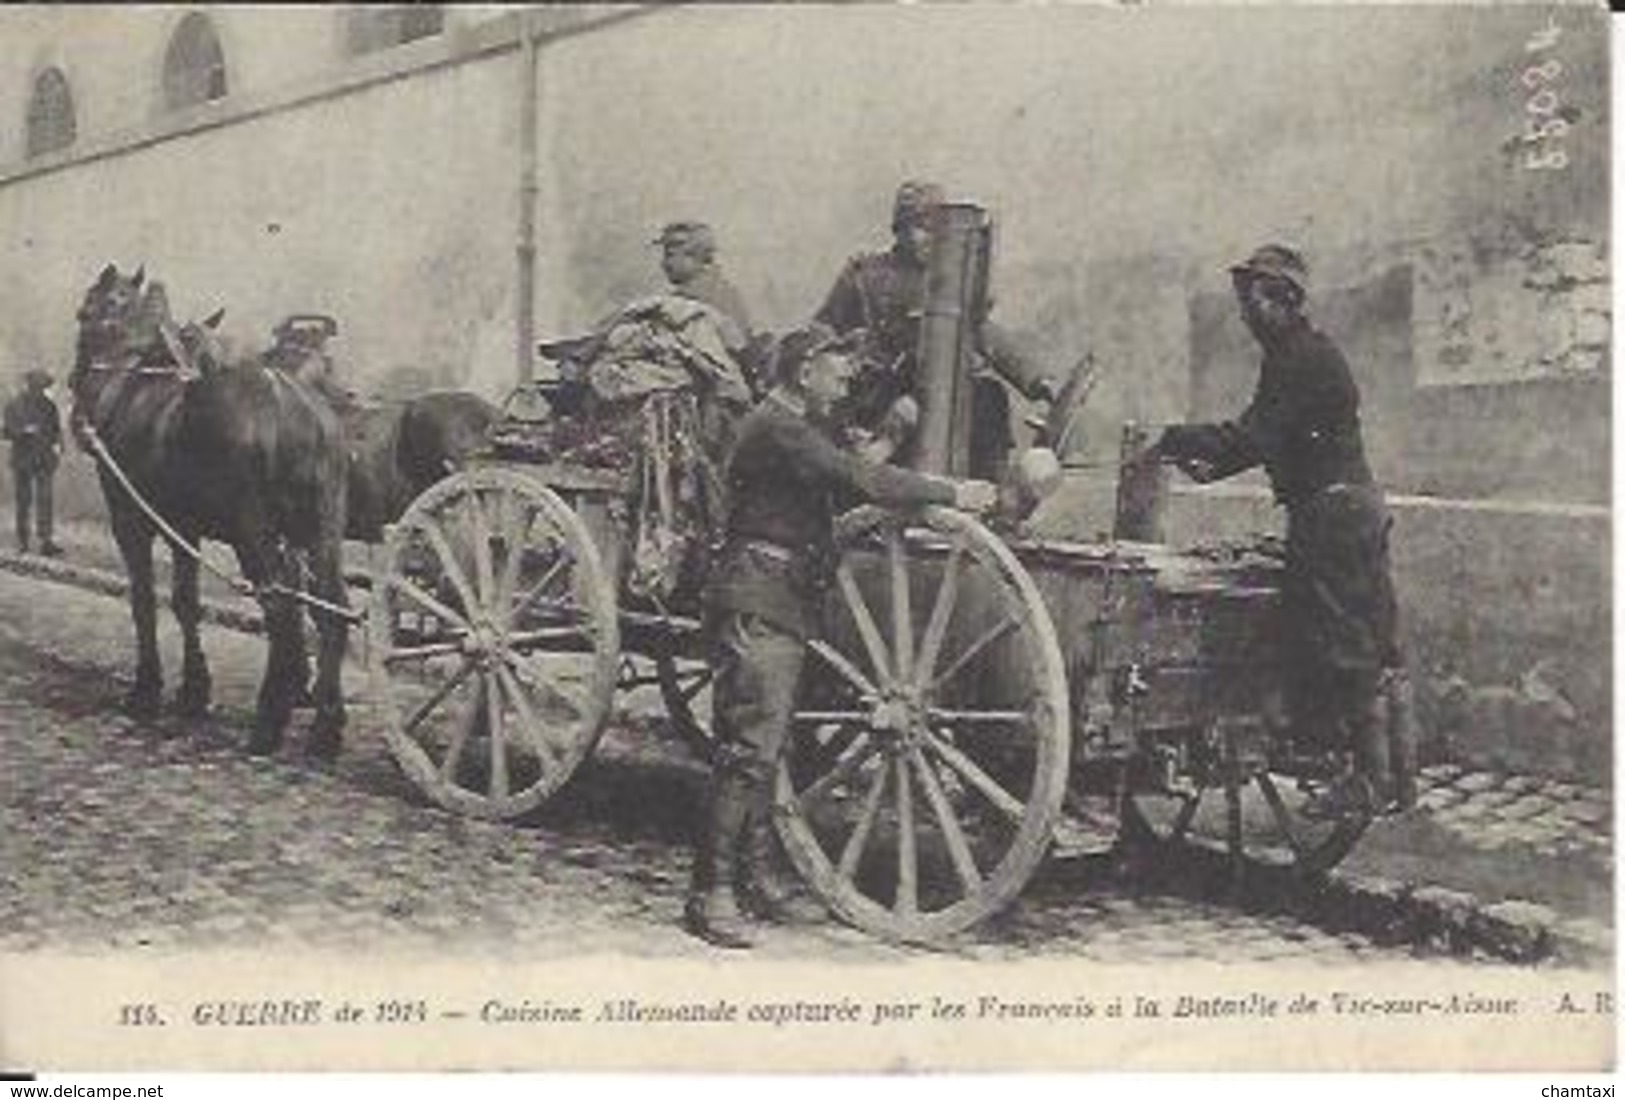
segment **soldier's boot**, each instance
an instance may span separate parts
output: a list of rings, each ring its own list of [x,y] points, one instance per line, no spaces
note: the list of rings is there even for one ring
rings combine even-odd
[[[1353,758],[1353,769],[1305,803],[1300,812],[1305,819],[1318,821],[1335,821],[1378,813],[1388,804],[1389,770],[1386,727],[1376,691],[1361,693],[1342,723]]]
[[[1299,812],[1305,820],[1321,822],[1335,822],[1362,817],[1369,817],[1377,812],[1379,799],[1366,775],[1357,769],[1340,777],[1305,801]]]
[[[746,833],[743,856],[738,866],[739,877],[736,884],[739,902],[745,913],[756,920],[778,924],[793,923],[797,918],[795,893],[780,870],[780,862],[770,809],[758,809],[751,817]]]
[[[1388,706],[1381,679],[1374,677],[1367,682],[1363,677],[1353,701],[1350,723],[1351,746],[1356,773],[1365,777],[1374,799],[1375,812],[1385,812],[1393,804],[1393,777],[1391,756],[1389,751]]]
[[[756,941],[751,926],[739,909],[733,889],[750,808],[749,791],[737,777],[719,777],[714,786],[706,824],[697,849],[684,914],[684,927],[691,934],[715,946],[727,949],[746,949],[754,946]]]
[[[50,480],[47,475],[42,481],[37,493],[37,522],[42,554],[47,557],[58,557],[63,555],[63,549],[54,542],[54,513]]]
[[[1418,731],[1416,723],[1414,690],[1407,670],[1401,667],[1386,670],[1383,678],[1382,693],[1386,703],[1386,731],[1394,805],[1402,812],[1415,808],[1418,800]]]

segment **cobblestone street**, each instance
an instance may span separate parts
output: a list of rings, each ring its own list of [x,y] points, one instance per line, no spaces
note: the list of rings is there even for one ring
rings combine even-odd
[[[498,825],[463,820],[430,807],[402,778],[368,720],[359,668],[350,670],[351,726],[345,754],[330,770],[303,761],[298,727],[280,758],[260,761],[242,753],[263,651],[256,638],[209,627],[207,638],[215,679],[215,717],[192,728],[138,729],[115,709],[130,666],[128,618],[122,601],[0,573],[0,739],[6,774],[0,806],[0,950],[136,951],[277,944],[360,950],[498,953],[527,959],[604,950],[691,958],[707,951],[677,929],[701,773],[673,741],[612,727],[596,759],[533,823]],[[1406,944],[1380,944],[1361,932],[1211,898],[1180,882],[1116,876],[1088,863],[1067,863],[1041,874],[1011,913],[946,949],[968,957],[1070,956],[1113,962],[1277,959],[1336,964],[1413,956]],[[880,959],[908,954],[828,921],[773,932],[761,953],[771,957]],[[166,621],[166,657],[174,664],[177,639]],[[1439,966],[1475,965],[1455,958],[1433,960]]]

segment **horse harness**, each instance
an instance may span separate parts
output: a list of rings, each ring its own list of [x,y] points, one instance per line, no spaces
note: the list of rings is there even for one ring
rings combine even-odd
[[[141,493],[115,458],[96,429],[93,419],[78,417],[76,401],[74,431],[85,447],[114,478],[137,508],[171,545],[228,585],[237,593],[261,601],[274,595],[290,598],[314,610],[338,617],[357,626],[366,620],[366,613],[340,605],[278,581],[256,585],[215,565],[204,556],[199,547],[186,539]],[[199,377],[189,357],[160,366],[142,364],[139,352],[127,354],[122,361],[94,360],[83,368],[94,372],[115,372],[115,400],[127,391],[123,380],[133,375],[172,376],[187,384]],[[323,416],[313,398],[294,380],[273,369],[262,365],[261,369],[293,390],[319,420]],[[167,338],[165,343],[173,356],[181,342]],[[105,390],[98,396],[97,405],[102,407]]]

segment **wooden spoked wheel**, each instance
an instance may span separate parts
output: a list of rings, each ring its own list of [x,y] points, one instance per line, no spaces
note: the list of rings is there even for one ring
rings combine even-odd
[[[710,762],[714,755],[715,745],[711,722],[711,698],[710,691],[715,671],[708,661],[667,653],[655,657],[656,679],[672,730],[677,733],[700,760]]]
[[[1225,790],[1228,847],[1233,858],[1287,867],[1304,876],[1320,875],[1332,869],[1350,853],[1374,819],[1368,810],[1353,811],[1330,819],[1311,819],[1302,812],[1312,793],[1292,779],[1261,768],[1239,776],[1237,782]]]
[[[842,517],[837,530],[838,562],[821,638],[811,643],[790,747],[777,784],[778,824],[785,848],[810,888],[845,919],[868,932],[901,941],[928,942],[967,929],[1004,907],[1019,893],[1046,852],[1064,793],[1069,764],[1070,724],[1064,662],[1052,623],[1035,584],[1012,553],[979,522],[958,513],[935,508],[904,516],[869,506]]]
[[[1238,873],[1245,864],[1288,868],[1301,875],[1320,875],[1332,869],[1351,852],[1373,820],[1369,813],[1354,812],[1330,819],[1312,819],[1302,812],[1317,786],[1300,784],[1297,779],[1271,771],[1260,758],[1236,749],[1246,731],[1217,729],[1219,756],[1208,786],[1197,785],[1178,793],[1136,793],[1126,797],[1124,820],[1126,842],[1154,851],[1185,843],[1226,851]]]
[[[586,527],[571,508],[546,485],[514,470],[482,467],[449,476],[417,498],[388,535],[369,617],[368,661],[371,683],[391,750],[406,774],[435,802],[458,813],[505,820],[533,810],[564,784],[592,749],[604,722],[616,683],[619,645],[615,592]]]

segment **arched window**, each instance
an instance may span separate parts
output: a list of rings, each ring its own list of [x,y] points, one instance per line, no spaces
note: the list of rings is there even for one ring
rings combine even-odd
[[[356,6],[346,13],[346,46],[351,54],[362,54],[384,49],[440,34],[445,30],[443,5],[428,4]]]
[[[76,120],[71,89],[65,76],[60,69],[53,67],[45,70],[36,77],[28,105],[26,151],[30,158],[69,147],[74,141],[76,136]]]
[[[210,19],[202,13],[193,12],[183,18],[171,37],[165,56],[163,73],[165,106],[171,110],[185,108],[224,97],[228,89],[224,55],[218,36]]]

